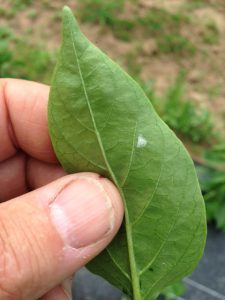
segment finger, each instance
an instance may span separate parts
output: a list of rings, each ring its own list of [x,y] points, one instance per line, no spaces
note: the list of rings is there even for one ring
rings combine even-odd
[[[96,255],[110,242],[121,224],[123,212],[121,199],[119,193],[110,181],[90,173],[82,173],[63,177],[39,189],[7,202],[0,204],[0,299],[18,299],[22,300],[37,299],[69,277]]]
[[[71,287],[72,283],[71,279],[63,282],[64,283],[54,288],[38,300],[72,300],[72,294]]]
[[[39,299],[40,300],[72,300],[72,298],[67,295],[69,294],[65,294],[65,292],[63,288],[61,287],[63,286],[56,286],[58,287],[54,288],[49,292]]]
[[[24,154],[22,153],[18,153],[18,154],[12,157],[5,161],[1,162],[0,163],[0,202],[2,202],[18,196],[27,192],[28,190],[25,173],[26,173],[25,168],[26,170],[26,158]]]
[[[45,163],[35,159],[26,157],[27,156],[20,152],[7,160],[0,163],[0,202],[2,202],[21,195],[31,190],[38,188],[47,184],[67,174],[66,173],[59,164],[53,164]]]
[[[27,178],[29,185],[30,189],[35,189],[43,186],[61,177],[66,175],[66,173],[61,166],[57,164],[53,164],[45,163],[41,161],[31,158],[30,158],[27,163]]]
[[[46,162],[55,162],[56,160],[52,147],[48,131],[47,118],[47,107],[49,91],[49,87],[45,85],[33,82],[14,79],[0,79],[0,133],[2,144],[1,142],[0,155],[0,162],[15,154],[18,147],[31,156]]]

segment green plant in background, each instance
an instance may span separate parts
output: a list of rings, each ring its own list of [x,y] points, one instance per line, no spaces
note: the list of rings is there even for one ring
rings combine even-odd
[[[205,152],[206,165],[208,161],[209,166],[205,165],[196,167],[206,205],[207,216],[208,222],[214,222],[217,228],[225,232],[225,142],[221,142]]]
[[[138,62],[137,60],[138,58],[139,47],[133,47],[131,51],[128,52],[125,58],[125,64],[129,73],[133,78],[140,83],[145,84],[141,81],[140,76],[141,70],[141,66]]]
[[[213,85],[208,87],[208,94],[211,101],[215,99],[216,98],[221,95],[222,85],[220,84],[215,84]]]
[[[50,53],[49,51],[45,50],[39,45],[33,45],[23,38],[20,38],[12,33],[7,27],[0,27],[0,77],[12,77],[17,78],[30,79],[44,82],[46,83],[50,83],[50,75],[52,72],[53,66],[55,62],[55,57],[54,53]],[[16,49],[16,51],[13,50]]]
[[[7,71],[4,69],[6,69],[8,64],[12,61],[12,53],[10,49],[9,48],[9,44],[8,44],[12,37],[12,35],[10,31],[7,27],[0,27],[0,76],[2,77],[6,77],[7,75]]]
[[[129,300],[131,299],[126,296],[122,296],[121,299],[122,300]]]
[[[210,161],[218,164],[225,165],[225,141],[221,141],[221,142],[213,146],[212,149],[208,150],[205,155],[206,159]]]
[[[53,68],[55,61],[55,55],[51,54],[49,51],[43,50],[43,47],[30,45],[30,48],[24,48],[24,44],[21,41],[17,43],[17,50],[19,54],[15,56],[14,62],[17,67],[16,71],[20,73],[20,77],[27,79],[31,79],[42,82],[46,83],[50,83],[50,78]]]
[[[78,1],[79,5],[79,16],[82,21],[104,25],[111,25],[116,23],[115,18],[117,22],[117,15],[123,11],[124,5],[124,0],[116,0],[118,1],[110,0],[107,1],[103,0],[80,0]]]
[[[64,10],[63,27],[63,40],[57,65],[53,77],[49,101],[48,122],[52,141],[57,157],[67,172],[71,173],[83,171],[96,172],[111,179],[119,190],[123,199],[125,211],[125,220],[117,236],[107,248],[97,257],[88,264],[88,268],[93,272],[103,277],[135,300],[155,299],[162,290],[193,271],[203,252],[206,233],[206,225],[204,205],[193,164],[186,150],[174,134],[155,112],[147,97],[134,80],[89,41],[81,32],[70,10],[66,6]]]
[[[3,18],[11,18],[12,17],[12,13],[7,9],[2,7],[0,7],[0,17]]]
[[[85,22],[99,24],[103,27],[108,26],[112,31],[115,37],[122,40],[127,41],[131,41],[131,32],[135,26],[135,18],[131,19],[121,18],[120,15],[124,9],[124,5],[125,1],[123,0],[114,1],[110,0],[109,1],[99,0],[79,0],[79,13],[78,15],[81,20]]]
[[[174,85],[170,86],[162,97],[157,97],[153,89],[148,91],[148,95],[153,104],[160,115],[167,124],[178,133],[188,138],[195,143],[208,142],[215,137],[212,120],[208,111],[206,110],[200,110],[192,100],[186,99],[185,94],[185,73],[181,72],[175,81]]]
[[[181,26],[189,24],[191,19],[182,13],[171,13],[163,9],[154,8],[150,10],[143,16],[138,16],[138,14],[129,19],[121,17],[121,13],[123,12],[124,4],[124,0],[117,1],[89,0],[80,1],[80,10],[79,16],[82,21],[99,24],[105,27],[106,26],[110,27],[115,37],[122,40],[129,41],[134,37],[134,29],[138,29],[139,35],[155,37],[158,44],[159,51],[163,53],[171,53],[183,55],[185,54],[194,55],[196,51],[196,48],[190,40],[181,33]]]
[[[159,50],[163,53],[171,53],[183,55],[187,54],[192,55],[194,55],[196,52],[196,48],[192,42],[187,38],[184,36],[180,34],[167,34],[158,39],[158,46]]]
[[[11,19],[16,16],[16,14],[20,11],[22,11],[28,8],[34,1],[32,0],[9,0],[7,1],[8,3],[7,8],[1,7],[0,8],[0,16],[9,19]]]
[[[36,20],[38,16],[37,10],[33,9],[32,9],[27,12],[27,16],[32,20]]]
[[[10,6],[14,8],[16,10],[22,10],[31,5],[34,1],[35,0],[9,0],[9,4],[10,2],[11,4]]]
[[[225,172],[220,171],[222,172],[211,172],[210,177],[210,181],[204,184],[203,187],[203,192],[204,198],[206,202],[207,217],[208,221],[214,221],[216,224],[217,228],[224,231],[225,233]]]
[[[184,5],[184,9],[188,9],[192,11],[192,10],[200,8],[207,6],[206,5],[210,7],[211,6],[213,7],[215,5],[215,1],[207,0],[188,0]],[[224,4],[221,1],[221,6],[222,8]]]
[[[135,24],[133,20],[124,19],[118,18],[118,19],[114,21],[109,24],[111,28],[113,31],[115,37],[121,40],[128,41],[130,41],[132,37],[132,31],[135,27]]]
[[[182,296],[184,294],[185,290],[184,284],[181,282],[179,282],[175,284],[171,286],[170,286],[163,290],[161,294],[164,296],[164,300],[175,300],[178,296]]]
[[[211,45],[216,44],[219,42],[220,35],[219,30],[216,24],[216,23],[211,21],[207,25],[206,23],[206,27],[202,34],[202,38],[204,43]]]
[[[180,28],[184,25],[186,25],[190,23],[190,18],[186,15],[180,12],[181,13],[171,13],[164,9],[157,8],[153,8],[149,10],[148,9],[144,16],[140,17],[138,17],[138,23],[141,25],[145,27],[146,31],[147,34],[151,34],[155,36],[157,34],[176,33],[180,32]]]
[[[145,36],[152,36],[156,39],[158,46],[159,51],[163,53],[173,53],[178,55],[182,55],[186,54],[193,55],[196,53],[196,46],[186,37],[182,33],[182,28],[185,24],[187,26],[191,22],[189,17],[182,13],[172,13],[165,10],[157,8],[153,8],[147,12],[144,16],[137,18],[137,22],[143,28]]]

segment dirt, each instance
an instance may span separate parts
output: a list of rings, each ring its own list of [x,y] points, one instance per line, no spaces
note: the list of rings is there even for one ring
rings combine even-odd
[[[188,12],[188,6],[190,10],[190,0],[139,0],[138,4],[132,4],[127,2],[124,17],[132,18],[132,14],[138,13],[142,14],[149,10],[156,7],[165,9],[172,12],[180,12],[187,13],[191,18],[191,25],[182,29],[183,34],[191,40],[197,48],[198,52],[194,55],[181,55],[178,60],[177,55],[159,53],[157,46],[156,40],[150,36],[142,40],[137,41],[135,38],[128,42],[123,41],[116,39],[110,29],[91,24],[81,24],[82,29],[93,42],[126,68],[127,64],[138,63],[141,70],[140,75],[143,80],[155,82],[155,86],[158,93],[162,94],[166,89],[170,85],[174,82],[181,69],[185,69],[187,73],[187,97],[198,103],[200,107],[206,108],[210,110],[213,116],[215,124],[221,132],[225,132],[225,62],[224,58],[225,48],[225,4],[224,0],[207,0],[205,5],[194,7]],[[10,27],[17,33],[23,36],[28,35],[33,44],[37,41],[42,44],[48,49],[52,50],[56,50],[60,43],[60,19],[58,13],[65,2],[60,0],[50,2],[42,0],[43,1],[37,1],[25,10],[18,11],[14,18],[6,20],[0,18],[0,26],[4,24]],[[205,29],[208,24],[212,24],[218,30],[219,40],[210,44],[202,42],[202,38]],[[69,0],[66,2],[75,12],[77,8],[77,1]],[[37,17],[32,19],[29,15],[30,10],[37,11]],[[125,58],[132,52],[135,52],[135,60]],[[7,0],[0,0],[0,7],[7,6]],[[32,33],[29,35],[30,28],[32,28]]]

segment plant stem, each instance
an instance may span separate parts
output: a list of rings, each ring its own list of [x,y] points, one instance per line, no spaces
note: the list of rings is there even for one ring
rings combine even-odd
[[[131,226],[129,222],[129,215],[125,201],[124,200],[125,210],[125,221],[127,240],[128,246],[128,250],[130,265],[130,269],[132,282],[133,294],[133,300],[141,300],[142,298],[141,299],[140,287],[139,278],[136,265],[134,251],[133,243]],[[124,198],[123,193],[120,188],[121,193]]]

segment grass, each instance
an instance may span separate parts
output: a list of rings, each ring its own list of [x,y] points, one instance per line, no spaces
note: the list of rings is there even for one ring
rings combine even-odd
[[[112,1],[112,0],[105,1],[101,0],[79,0],[79,18],[84,22],[98,24],[104,28],[105,26],[110,27],[115,37],[121,40],[126,41],[130,41],[132,36],[131,33],[135,26],[136,21],[134,17],[134,19],[124,19],[119,16],[124,9],[124,5],[125,1],[123,0]]]
[[[209,96],[212,101],[216,98],[221,95],[221,90],[222,88],[220,84],[215,84],[213,85],[208,87],[207,91]]]
[[[210,1],[208,0],[188,0],[186,4],[185,2],[184,9],[187,9],[191,11],[195,9],[201,8],[206,6],[207,4],[207,6],[211,5]]]
[[[8,17],[8,14],[7,9],[0,7],[0,17]]]
[[[186,37],[182,33],[182,27],[190,25],[190,18],[186,15],[182,13],[172,13],[167,11],[163,9],[154,8],[149,11],[146,15],[138,19],[139,24],[143,27],[145,32],[145,36],[150,36],[155,38],[157,42],[159,51],[167,54],[172,53],[178,55],[182,55],[186,54],[193,55],[196,53],[196,48],[192,42]]]
[[[36,10],[34,9],[32,9],[27,12],[27,16],[32,20],[36,20],[38,16],[38,14]]]
[[[14,8],[15,9],[22,10],[26,8],[31,5],[34,1],[35,0],[10,0],[8,1],[12,4],[10,6]]]
[[[186,37],[180,34],[164,34],[166,35],[160,37],[158,40],[158,47],[160,51],[161,52],[167,54],[171,53],[179,55],[193,55],[195,54],[197,50],[194,44]]]
[[[179,32],[181,26],[186,25],[190,23],[190,18],[186,15],[182,13],[173,13],[166,11],[168,10],[157,8],[153,8],[147,12],[144,16],[140,17],[138,17],[138,22],[146,28],[146,32],[154,35],[158,33],[166,33],[171,32],[175,33]]]
[[[57,11],[57,13],[56,11],[52,17],[52,20],[55,22],[60,22],[61,24],[62,16],[62,12],[61,11]]]
[[[117,19],[115,22],[115,19],[111,19],[111,23],[109,24],[108,24],[111,28],[113,32],[115,37],[121,40],[126,41],[131,41],[132,39],[132,31],[135,27],[135,21],[131,20],[123,19]]]
[[[28,79],[49,83],[54,64],[55,64],[55,55],[49,52],[39,45],[31,45],[26,39],[22,38],[22,39],[15,35],[6,27],[0,27],[0,77],[10,77]],[[16,49],[16,51],[13,50]]]
[[[79,5],[79,16],[82,22],[94,23],[104,25],[111,25],[116,23],[115,20],[117,21],[117,14],[123,11],[124,5],[124,0],[119,0],[115,1],[111,0],[103,1],[105,0],[80,0],[78,1]]]
[[[128,72],[135,80],[139,82],[141,81],[140,78],[141,66],[138,62],[138,56],[139,48],[137,45],[135,49],[135,47],[129,52],[127,54],[124,62],[128,70]]]
[[[80,1],[79,9],[80,13],[79,16],[81,21],[85,22],[98,24],[103,27],[109,27],[116,38],[125,41],[131,41],[134,37],[138,39],[148,38],[150,36],[156,39],[158,46],[158,51],[162,53],[172,53],[178,55],[194,55],[196,52],[196,47],[189,39],[182,34],[182,26],[190,24],[190,18],[182,13],[172,13],[163,9],[153,8],[147,12],[144,16],[140,16],[136,15],[131,18],[123,18],[121,14],[124,8],[124,0],[115,1],[91,0]],[[136,33],[136,32],[138,32],[138,38]]]
[[[219,143],[214,146],[210,150],[206,152],[206,158],[211,161],[225,165],[225,141],[220,141]]]
[[[202,39],[204,43],[209,45],[218,44],[220,38],[220,34],[217,25],[213,22],[212,21],[207,24],[206,23],[206,27],[202,35]]]
[[[8,9],[0,7],[0,18],[3,18],[10,19],[14,17],[16,13],[16,11],[13,7],[13,9]]]
[[[11,19],[16,16],[16,15],[19,11],[24,10],[30,6],[34,1],[35,0],[8,0],[8,8],[0,7],[0,17],[7,19]]]
[[[12,35],[10,31],[7,27],[0,27],[0,74],[3,78],[4,76],[4,71],[3,71],[5,64],[12,60],[12,53],[9,48],[8,45],[8,41],[11,40]]]

